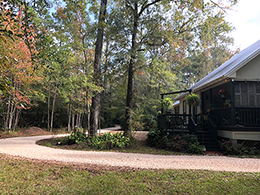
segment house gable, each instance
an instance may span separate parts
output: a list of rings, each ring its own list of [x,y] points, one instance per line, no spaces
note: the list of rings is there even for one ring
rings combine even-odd
[[[254,78],[258,78],[256,76],[259,72],[259,67],[260,45],[260,40],[255,43],[234,56],[229,60],[213,71],[190,88],[193,92],[200,91],[204,88],[215,84],[227,79],[239,78],[240,76],[244,79],[247,79],[243,77]]]
[[[242,81],[246,81],[244,80],[251,81],[255,81],[260,80],[260,55],[259,55],[247,64],[241,68],[237,71],[236,70],[236,74],[234,74],[235,78],[235,80]]]

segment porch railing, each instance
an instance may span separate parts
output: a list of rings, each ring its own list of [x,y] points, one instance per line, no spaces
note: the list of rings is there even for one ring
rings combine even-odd
[[[236,125],[242,125],[246,127],[260,127],[260,108],[248,107],[236,107],[235,109]],[[232,126],[231,119],[231,108],[229,107],[227,108],[217,109],[213,109],[211,112],[211,117],[214,123],[218,126]]]
[[[187,114],[160,114],[162,115],[158,115],[157,122],[158,120],[158,124],[157,125],[159,129],[170,129],[174,130],[175,129],[188,130],[188,126],[191,115]]]
[[[260,108],[256,108],[250,107],[251,108],[240,107],[236,107],[236,122],[238,125],[242,125],[248,127],[260,127]]]

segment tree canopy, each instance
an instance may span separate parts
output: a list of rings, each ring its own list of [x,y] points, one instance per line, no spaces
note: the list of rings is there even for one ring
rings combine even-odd
[[[0,31],[0,112],[2,128],[9,130],[24,126],[34,125],[50,129],[66,127],[70,130],[76,126],[81,127],[86,131],[92,129],[91,134],[95,134],[98,128],[107,127],[119,123],[127,136],[131,137],[132,130],[147,130],[156,126],[156,117],[160,105],[159,94],[170,91],[186,89],[237,53],[228,47],[234,42],[229,33],[234,29],[225,19],[226,11],[236,4],[236,0],[228,0],[219,2],[198,0],[177,1],[153,0],[138,0],[108,1],[104,12],[104,1],[88,0],[62,0],[56,1],[46,0],[24,1],[1,0]]]

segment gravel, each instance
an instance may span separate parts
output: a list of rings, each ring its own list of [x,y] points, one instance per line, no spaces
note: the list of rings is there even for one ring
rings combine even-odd
[[[172,155],[160,155],[142,154],[126,153],[94,151],[81,151],[57,149],[36,145],[36,141],[43,139],[48,139],[54,137],[53,135],[46,135],[44,136],[20,137],[4,139],[0,139],[0,153],[20,157],[39,160],[43,160],[85,165],[93,165],[113,167],[119,167],[117,168],[127,167],[135,169],[183,169],[206,170],[220,171],[243,172],[260,172],[260,159],[246,158],[236,158],[221,156],[204,156]]]

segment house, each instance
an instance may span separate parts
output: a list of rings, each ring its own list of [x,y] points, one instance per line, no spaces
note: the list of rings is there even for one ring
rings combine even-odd
[[[158,117],[158,121],[166,117],[167,125],[162,126],[162,122],[158,122],[158,127],[167,131],[176,129],[176,124],[172,120],[177,117],[181,117],[183,122],[184,129],[194,132],[198,135],[199,140],[205,141],[210,140],[215,142],[220,138],[228,138],[234,143],[240,142],[245,140],[258,143],[260,146],[260,62],[260,40],[255,43],[234,56],[229,60],[216,69],[191,87],[187,91],[182,93],[174,99],[179,103],[174,105],[174,110],[178,110],[178,113],[173,114],[167,116],[163,114]],[[186,97],[189,93],[193,93],[199,95],[201,101],[200,106],[189,106],[186,101]]]

